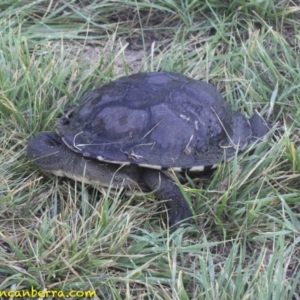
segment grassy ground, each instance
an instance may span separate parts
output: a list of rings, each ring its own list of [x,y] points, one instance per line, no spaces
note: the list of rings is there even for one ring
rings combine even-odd
[[[5,0],[0,3],[0,165],[0,291],[11,290],[63,291],[62,300],[70,290],[95,290],[100,299],[300,299],[300,221],[300,171],[299,148],[300,96],[299,53],[300,3],[296,1],[195,1],[191,0],[107,1],[61,1]],[[66,105],[77,102],[82,95],[89,90],[123,75],[144,71],[176,71],[214,84],[232,107],[250,117],[256,109],[285,132],[276,142],[270,137],[248,149],[230,162],[219,167],[213,174],[201,176],[199,181],[183,187],[193,206],[196,225],[170,232],[162,220],[164,208],[158,205],[152,196],[132,197],[111,196],[72,180],[55,178],[40,171],[26,158],[26,145],[29,138],[42,131],[53,130]]]

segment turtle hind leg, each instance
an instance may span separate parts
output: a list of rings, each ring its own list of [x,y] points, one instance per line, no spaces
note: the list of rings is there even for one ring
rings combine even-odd
[[[256,140],[254,139],[260,138],[267,134],[270,130],[270,126],[269,125],[260,115],[256,114],[255,114],[249,119],[250,125],[251,123],[252,135],[252,139]]]

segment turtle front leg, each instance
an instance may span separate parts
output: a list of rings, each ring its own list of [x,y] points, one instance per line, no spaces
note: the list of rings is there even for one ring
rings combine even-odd
[[[145,182],[152,190],[156,190],[155,192],[156,196],[160,199],[167,200],[166,203],[167,207],[169,210],[169,225],[172,226],[178,227],[183,220],[186,224],[191,222],[192,213],[186,201],[176,183],[167,176],[161,172],[156,170],[150,169],[145,169],[143,176]]]

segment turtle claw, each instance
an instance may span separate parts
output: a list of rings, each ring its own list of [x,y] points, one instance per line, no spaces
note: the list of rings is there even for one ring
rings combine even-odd
[[[176,210],[174,207],[169,210],[169,227],[171,227],[175,229],[177,229],[181,226],[184,226],[192,224],[193,222],[192,216],[193,216],[191,211],[188,206],[185,209],[181,208],[181,210]]]

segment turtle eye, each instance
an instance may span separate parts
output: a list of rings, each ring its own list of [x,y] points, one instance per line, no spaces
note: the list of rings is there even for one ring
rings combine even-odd
[[[114,175],[114,179],[117,181],[120,181],[121,177],[120,179],[120,176],[116,175],[115,177]]]

